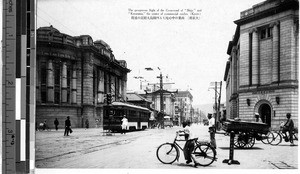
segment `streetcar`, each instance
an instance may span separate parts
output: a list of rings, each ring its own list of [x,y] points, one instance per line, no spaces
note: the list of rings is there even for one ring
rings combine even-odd
[[[114,102],[108,106],[104,106],[103,127],[104,130],[109,130],[113,132],[120,132],[121,130],[122,119],[124,115],[125,115],[128,120],[127,131],[143,130],[147,128],[148,128],[151,111],[147,108],[123,102]]]

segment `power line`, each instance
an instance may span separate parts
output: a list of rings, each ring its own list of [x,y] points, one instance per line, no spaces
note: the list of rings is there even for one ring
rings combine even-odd
[[[73,4],[66,0],[64,1],[60,1],[58,2],[63,2],[68,4],[68,5],[72,7],[72,9],[73,9],[78,12],[78,14],[82,15],[83,17],[85,13],[84,13],[73,5]],[[85,22],[87,22],[88,23],[96,29],[96,31],[101,31],[96,25],[89,21],[89,17],[87,17],[86,19],[85,17]]]
[[[64,25],[58,20],[54,18],[46,12],[40,8],[38,6],[37,10],[42,12],[53,20],[57,22],[63,27],[68,30],[74,35],[76,35],[76,33]]]

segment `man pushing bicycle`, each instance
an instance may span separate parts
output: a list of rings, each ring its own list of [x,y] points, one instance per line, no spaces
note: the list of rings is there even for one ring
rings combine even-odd
[[[188,121],[182,123],[184,129],[182,130],[180,130],[176,133],[179,133],[179,136],[184,136],[186,141],[186,142],[183,149],[185,159],[187,164],[192,163],[190,162],[194,161],[194,166],[196,166],[200,164],[193,158],[192,153],[195,147],[195,140],[197,140],[197,138],[195,138],[193,133],[190,127],[190,122]],[[180,134],[181,133],[183,134]]]

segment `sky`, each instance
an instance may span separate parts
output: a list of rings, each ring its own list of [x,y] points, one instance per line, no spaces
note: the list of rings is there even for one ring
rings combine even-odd
[[[133,77],[140,76],[147,80],[141,84],[152,83],[158,83],[158,76],[161,72],[164,77],[169,76],[164,81],[174,83],[171,88],[182,90],[189,90],[193,96],[193,105],[212,103],[214,102],[214,90],[207,90],[210,86],[210,82],[218,82],[222,81],[221,101],[225,102],[225,88],[226,84],[223,80],[226,63],[229,57],[227,53],[228,42],[231,41],[236,27],[234,21],[240,18],[240,12],[249,8],[258,3],[262,2],[262,0],[249,0],[245,1],[237,0],[145,0],[37,0],[37,28],[52,25],[61,32],[72,36],[85,35],[90,35],[94,41],[101,39],[110,45],[117,60],[127,60],[127,67],[132,71],[128,74],[127,89],[131,91],[139,90],[140,84],[140,80]],[[179,10],[194,9],[200,11],[199,19],[195,20],[132,20],[128,9],[137,10],[147,10],[151,9],[160,10]],[[152,67],[155,71],[146,71],[145,67]]]

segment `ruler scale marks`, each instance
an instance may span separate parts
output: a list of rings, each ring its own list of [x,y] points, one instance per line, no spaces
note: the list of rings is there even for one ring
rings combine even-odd
[[[29,149],[30,145],[35,144],[30,139],[34,138],[34,132],[30,132],[29,125],[32,126],[35,119],[35,113],[29,111],[28,106],[35,107],[35,103],[31,103],[35,100],[35,91],[29,92],[35,88],[35,82],[30,78],[30,83],[26,80],[32,75],[34,76],[36,69],[31,68],[31,64],[35,68],[35,32],[36,28],[35,23],[36,16],[35,12],[36,4],[36,0],[24,0],[20,1],[14,0],[3,0],[3,24],[2,33],[3,37],[2,48],[3,76],[2,83],[2,93],[3,97],[2,109],[3,113],[2,128],[2,155],[2,169],[3,173],[29,173],[34,167],[29,168],[30,156],[34,156],[33,149]],[[26,72],[27,68],[32,73],[30,74]],[[31,31],[32,35],[28,35],[27,31]],[[30,86],[26,84],[31,84]]]

